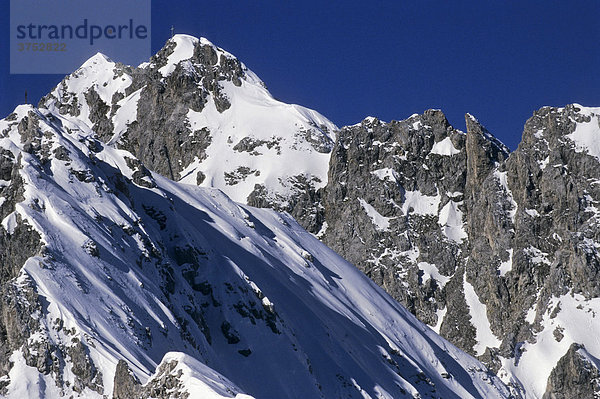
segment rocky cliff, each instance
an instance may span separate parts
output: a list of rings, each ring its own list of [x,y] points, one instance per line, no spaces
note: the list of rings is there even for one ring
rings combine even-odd
[[[591,385],[589,379],[581,378],[594,363],[571,362],[567,369],[563,358],[572,343],[580,344],[598,357],[600,348],[590,332],[600,326],[596,316],[598,302],[598,202],[600,175],[598,110],[572,105],[562,108],[544,108],[535,112],[525,125],[522,142],[512,154],[471,116],[466,116],[466,134],[451,128],[441,111],[429,111],[403,121],[386,123],[370,118],[357,125],[341,129],[331,157],[328,183],[324,190],[324,226],[321,232],[323,241],[350,260],[422,320],[461,348],[481,358],[521,395],[540,398],[544,393],[556,395],[556,375],[566,375],[575,382],[561,386],[563,397],[580,397],[577,390]]]

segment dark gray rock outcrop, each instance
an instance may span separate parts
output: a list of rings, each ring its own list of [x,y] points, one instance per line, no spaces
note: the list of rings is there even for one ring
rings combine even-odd
[[[137,378],[133,374],[129,368],[128,364],[123,360],[119,360],[116,369],[114,380],[113,399],[137,399],[142,397],[142,393],[141,384]]]
[[[461,240],[448,238],[438,220],[439,209],[446,207],[459,212],[464,208],[464,190],[466,175],[465,135],[451,127],[442,112],[431,110],[420,116],[414,116],[405,121],[385,123],[375,119],[367,119],[359,125],[343,128],[340,132],[330,160],[329,182],[324,191],[323,200],[325,227],[322,240],[356,265],[421,319],[431,324],[437,321],[436,310],[444,308],[446,300],[443,282],[424,274],[418,267],[419,262],[437,265],[444,276],[452,276],[462,264],[459,255],[463,250]],[[439,142],[444,142],[452,155],[442,155],[431,150]],[[382,218],[379,227],[374,218]]]
[[[560,360],[552,372],[548,380],[547,390],[542,399],[568,399],[572,398],[585,399],[594,399],[600,396],[600,371],[598,368],[598,359],[591,360],[589,354],[580,345],[572,344],[568,351]]]

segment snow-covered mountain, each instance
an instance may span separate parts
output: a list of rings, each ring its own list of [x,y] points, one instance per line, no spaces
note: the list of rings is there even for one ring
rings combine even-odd
[[[102,380],[111,380],[118,359],[125,359],[116,369],[122,397],[147,395],[181,370],[194,384],[270,397],[240,376],[228,362],[241,354],[256,381],[273,372],[280,379],[281,368],[271,364],[259,378],[255,359],[262,356],[242,340],[222,347],[234,352],[221,363],[216,359],[221,347],[210,341],[215,334],[227,338],[229,329],[247,330],[232,322],[222,303],[249,317],[253,332],[261,319],[272,332],[285,303],[287,323],[295,328],[291,341],[298,352],[318,358],[339,366],[343,378],[314,372],[307,376],[291,368],[304,390],[314,380],[335,397],[349,397],[362,389],[372,397],[402,397],[402,391],[441,396],[437,374],[413,359],[407,375],[393,350],[409,350],[394,341],[364,302],[375,287],[339,271],[341,259],[324,261],[315,251],[329,251],[299,228],[290,217],[362,271],[423,322],[458,347],[476,357],[503,380],[515,397],[585,398],[600,394],[600,348],[593,332],[598,330],[600,239],[596,213],[600,175],[600,109],[575,105],[541,108],[527,121],[520,146],[512,153],[472,116],[466,115],[466,133],[450,125],[440,110],[429,110],[400,121],[383,122],[373,117],[340,129],[315,111],[274,100],[258,77],[232,55],[205,40],[177,34],[150,61],[135,68],[114,62],[99,53],[62,81],[35,109],[19,108],[1,123],[6,136],[15,135],[0,154],[0,213],[5,231],[0,237],[1,280],[8,297],[35,298],[31,276],[17,284],[23,264],[36,253],[43,261],[62,259],[70,269],[72,257],[51,255],[39,241],[60,218],[56,216],[43,228],[13,210],[39,207],[39,200],[23,207],[27,183],[44,193],[40,180],[18,178],[31,154],[37,156],[45,187],[53,187],[61,176],[47,167],[57,161],[69,162],[70,187],[79,187],[79,182],[99,186],[98,195],[116,207],[129,238],[112,235],[116,228],[98,227],[108,233],[102,242],[91,227],[108,222],[103,215],[81,224],[78,247],[102,255],[93,248],[125,248],[121,264],[151,264],[153,287],[145,282],[135,290],[152,293],[176,318],[168,332],[157,334],[152,325],[144,349],[127,356],[113,356]],[[0,366],[8,374],[14,349],[26,342],[21,331],[27,320],[14,324],[14,315],[44,313],[19,301],[2,305],[8,318],[3,323],[5,342]],[[382,375],[358,357],[354,344],[373,355],[369,342],[392,354],[388,363],[408,382],[396,391],[378,385]],[[222,299],[240,288],[213,295],[213,287],[229,284],[232,272],[241,287],[248,276],[263,292],[277,281],[266,305],[261,294],[244,293],[242,311],[234,299]],[[228,251],[259,247],[258,263],[272,265],[277,277],[263,275],[260,285],[240,258],[233,259]],[[314,315],[318,320],[312,343],[319,343],[319,350],[299,350],[296,336],[309,319],[295,320],[291,313]],[[318,307],[335,308],[368,332],[367,336],[336,329]],[[329,296],[299,295],[296,275],[302,275],[308,286],[321,286],[304,275],[311,270],[329,282]],[[374,304],[384,318],[396,316],[422,327],[388,299]],[[227,220],[215,230],[220,242],[194,238],[214,232],[190,213],[204,212],[210,220]],[[193,275],[200,274],[212,250],[216,254],[221,272],[202,277],[202,286]],[[188,338],[211,330],[207,351],[190,352]],[[76,157],[68,150],[44,142],[57,135],[79,147]],[[239,224],[256,226],[231,242],[221,237]],[[424,380],[436,384],[436,394],[405,376],[421,369]],[[183,337],[160,367],[164,352],[150,350],[174,341],[173,334]],[[412,355],[433,359],[442,352],[413,348]],[[461,378],[453,392],[478,396]],[[84,333],[99,332],[88,313],[77,310],[89,327]],[[174,300],[179,284],[192,287],[193,294]],[[284,240],[301,258],[274,249]],[[53,133],[35,136],[36,123],[46,124]],[[151,308],[154,320],[163,320],[167,310]],[[83,206],[78,192],[63,202]],[[289,212],[284,217],[246,205]],[[480,365],[470,366],[460,358],[458,368],[483,370]],[[294,262],[313,264],[316,268],[293,269]],[[338,342],[331,353],[323,350],[323,342]],[[129,377],[129,367],[141,382],[149,381],[142,387]],[[191,304],[177,314],[177,304],[189,299]],[[277,318],[269,316],[270,303],[276,303]],[[409,334],[432,337],[418,327]],[[187,222],[171,224],[181,218],[195,221],[188,231]],[[119,318],[129,311],[110,309]],[[346,296],[358,288],[365,296]],[[159,235],[146,227],[158,223]],[[213,199],[220,192],[233,199]],[[89,382],[94,372],[83,366]],[[193,370],[210,366],[208,374]],[[221,190],[201,190],[185,184]],[[201,317],[190,311],[199,305]],[[366,384],[353,376],[366,375]],[[348,343],[338,335],[355,337]],[[330,276],[344,277],[345,285]],[[156,369],[159,377],[147,379]],[[201,302],[196,291],[208,298]]]
[[[1,172],[2,262],[0,358],[2,394],[7,398],[104,397],[216,397],[296,398],[509,397],[508,389],[479,362],[435,334],[353,266],[300,227],[289,215],[240,205],[218,190],[175,182],[150,171],[129,152],[99,141],[85,121],[23,104],[0,123]]]
[[[98,53],[60,83],[39,105],[52,111],[75,117],[92,128],[105,141],[132,152],[150,169],[175,180],[207,187],[219,188],[235,201],[289,211],[293,214],[315,219],[317,211],[305,212],[313,203],[304,199],[307,193],[313,193],[326,184],[329,158],[337,127],[317,112],[297,105],[285,104],[273,98],[259,78],[235,57],[206,40],[184,35],[175,35],[150,61],[135,68],[116,63]]]

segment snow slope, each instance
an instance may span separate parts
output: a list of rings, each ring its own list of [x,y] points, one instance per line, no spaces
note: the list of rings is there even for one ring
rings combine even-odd
[[[586,152],[590,155],[600,160],[600,108],[583,107],[578,104],[574,105],[581,109],[580,113],[589,118],[589,121],[575,124],[577,125],[573,133],[566,136],[575,143],[576,152]]]
[[[93,398],[113,395],[116,363],[123,358],[139,381],[149,388],[168,373],[175,390],[205,397],[307,398],[397,398],[406,397],[483,398],[508,397],[508,389],[479,362],[436,335],[355,268],[300,227],[289,215],[233,203],[222,191],[182,184],[151,173],[140,176],[132,154],[98,142],[90,128],[76,120],[27,106],[19,106],[9,120],[0,120],[0,146],[20,158],[23,200],[17,204],[12,218],[32,226],[40,234],[45,249],[26,261],[14,285],[33,287],[41,309],[30,314],[40,325],[15,352],[6,392],[8,398],[36,397],[53,398],[63,394]],[[46,373],[34,365],[53,364]],[[80,362],[86,362],[88,373],[81,373]],[[174,363],[171,373],[164,369],[169,362]]]

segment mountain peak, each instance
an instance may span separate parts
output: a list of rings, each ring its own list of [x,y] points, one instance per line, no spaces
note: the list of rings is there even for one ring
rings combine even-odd
[[[169,40],[168,38],[168,42],[172,41],[175,42],[189,41],[190,42],[196,43],[202,40],[204,40],[208,41],[208,40],[202,37],[199,38],[192,35],[184,34],[176,34],[174,35]]]
[[[600,160],[600,122],[600,107],[588,107],[577,104],[570,104],[563,107],[543,107],[534,112],[533,116],[526,123],[520,148],[530,148],[526,151],[537,151],[540,155],[547,156],[547,153],[560,148],[571,148],[580,153],[584,153]]]
[[[490,142],[497,150],[504,154],[503,157],[505,158],[510,153],[510,149],[490,132],[484,125],[480,123],[476,117],[469,113],[465,113],[465,120],[467,132],[467,135],[472,137],[476,136],[480,136],[484,138],[486,142]]]
[[[600,107],[594,107],[584,106],[577,103],[574,103],[570,105],[576,110],[576,112],[584,115],[589,116],[593,114],[596,115],[600,115]]]
[[[168,40],[166,45],[161,51],[166,51],[168,54],[165,65],[160,68],[159,71],[163,76],[167,76],[174,72],[177,65],[181,62],[189,59],[193,57],[196,46],[200,40],[192,36],[179,34]]]
[[[319,190],[327,181],[328,154],[332,148],[337,127],[325,117],[312,110],[296,105],[283,103],[273,98],[261,80],[239,60],[207,39],[178,33],[168,40],[163,48],[146,63],[136,69],[109,61],[106,56],[96,55],[79,70],[63,80],[54,91],[43,99],[40,106],[81,120],[104,141],[129,150],[153,171],[182,182],[219,188],[237,201],[292,211],[299,201],[294,196],[301,184]]]
[[[104,66],[113,65],[115,64],[109,57],[104,54],[100,52],[98,52],[92,56],[81,65],[79,69],[82,69],[92,67]]]
[[[178,46],[185,45],[190,46],[195,46],[199,44],[202,45],[210,46],[216,49],[219,48],[210,41],[210,40],[204,37],[197,37],[192,35],[184,34],[175,34],[174,36],[168,39],[166,43],[174,43]]]
[[[198,38],[190,35],[182,34],[178,34],[167,40],[165,45],[154,58],[156,59],[157,63],[161,65],[159,72],[165,77],[171,75],[175,70],[178,64],[188,60],[195,62],[206,63],[212,66],[219,65],[222,61],[222,56],[226,59],[237,60],[235,56],[216,46],[210,41],[203,37]],[[162,59],[166,56],[166,60]]]

